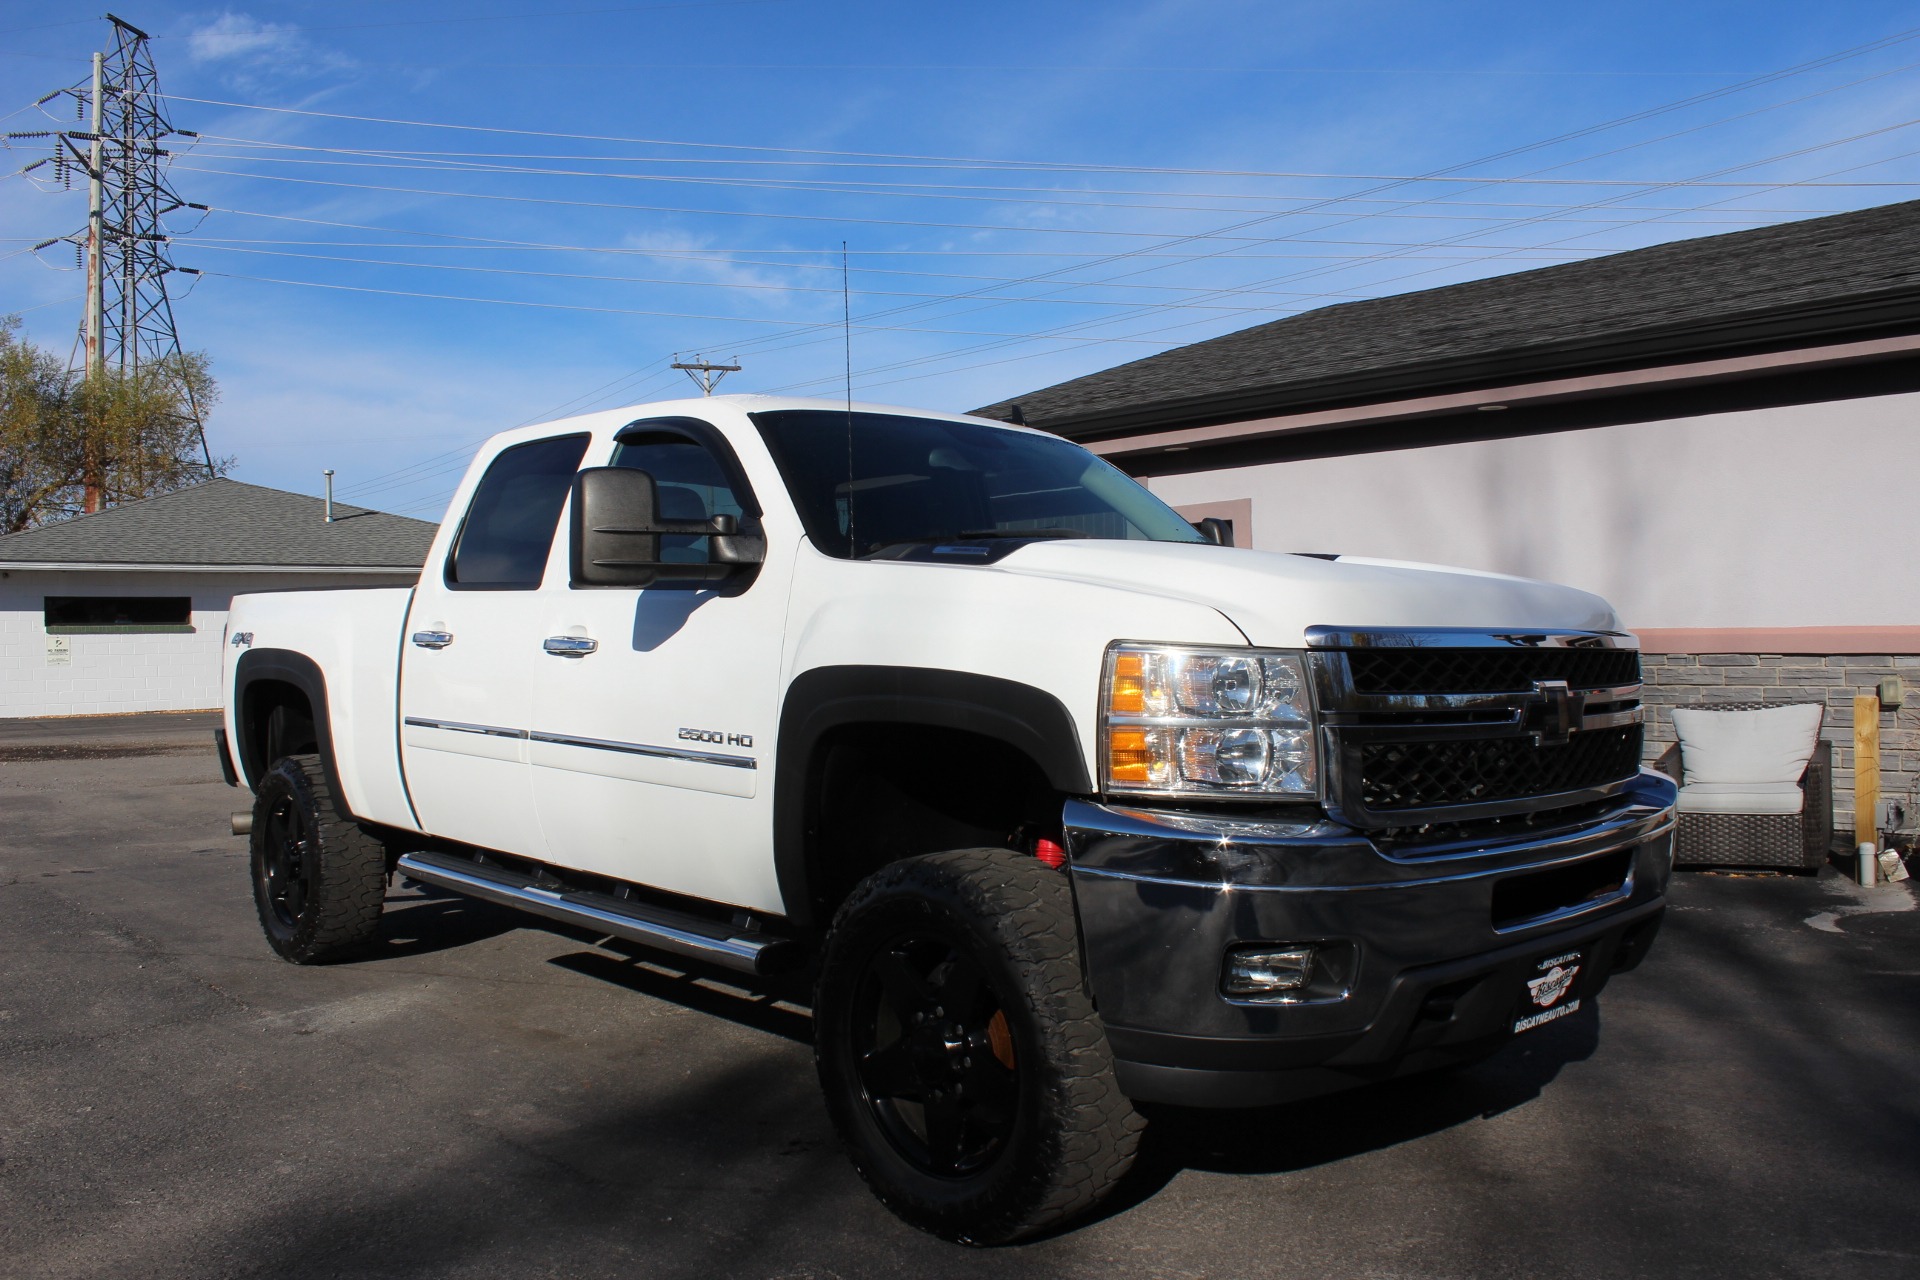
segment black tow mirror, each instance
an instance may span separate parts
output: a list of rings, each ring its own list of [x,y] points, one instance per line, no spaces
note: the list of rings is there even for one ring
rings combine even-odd
[[[652,474],[632,468],[605,467],[584,469],[575,476],[572,493],[570,541],[570,576],[573,585],[584,587],[647,587],[662,579],[716,582],[762,560],[762,539],[739,533],[736,517],[727,514],[700,521],[662,520],[658,513],[658,489]],[[676,535],[708,538],[708,563],[665,562],[662,558],[661,537]]]
[[[1234,545],[1232,522],[1228,520],[1211,517],[1192,522],[1194,526],[1208,541],[1218,545],[1230,547]]]

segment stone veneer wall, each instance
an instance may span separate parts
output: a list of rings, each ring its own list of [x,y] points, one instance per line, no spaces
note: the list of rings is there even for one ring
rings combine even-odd
[[[1883,710],[1880,717],[1881,797],[1905,800],[1909,808],[1907,828],[1916,825],[1914,788],[1920,781],[1920,656],[1898,655],[1650,654],[1643,654],[1644,701],[1647,708],[1646,762],[1650,764],[1675,740],[1670,710],[1673,706],[1722,702],[1820,702],[1826,707],[1821,736],[1833,744],[1835,841],[1851,846],[1854,826],[1853,697],[1875,691],[1882,677],[1899,674],[1909,690],[1906,704],[1898,712]]]

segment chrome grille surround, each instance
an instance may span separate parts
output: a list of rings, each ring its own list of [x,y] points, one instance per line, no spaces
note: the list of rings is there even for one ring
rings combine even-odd
[[[1319,712],[1325,802],[1331,817],[1355,827],[1400,829],[1537,813],[1605,800],[1623,791],[1638,773],[1643,715],[1637,660],[1594,651],[1636,652],[1635,638],[1619,633],[1567,630],[1513,633],[1448,628],[1388,630],[1318,627],[1308,629],[1308,662]],[[1399,669],[1432,672],[1429,683],[1448,684],[1450,672],[1461,673],[1454,688],[1366,693],[1357,688],[1351,656],[1382,650],[1426,650],[1433,661],[1394,664]],[[1631,669],[1635,682],[1595,685],[1597,679],[1617,680]]]

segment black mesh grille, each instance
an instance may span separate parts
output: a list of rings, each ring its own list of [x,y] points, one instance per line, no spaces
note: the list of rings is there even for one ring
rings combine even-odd
[[[1609,688],[1640,683],[1639,655],[1636,650],[1585,648],[1501,649],[1456,648],[1354,649],[1345,653],[1356,691],[1362,694],[1466,694],[1531,691],[1535,681],[1564,680],[1571,688]]]
[[[1544,796],[1622,781],[1638,772],[1643,729],[1638,724],[1577,732],[1563,745],[1538,745],[1528,736],[1472,740],[1366,744],[1360,749],[1360,798],[1368,810],[1383,812],[1441,806],[1460,806]]]

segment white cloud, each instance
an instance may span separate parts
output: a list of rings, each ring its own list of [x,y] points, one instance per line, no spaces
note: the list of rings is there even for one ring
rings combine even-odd
[[[289,80],[351,70],[355,65],[352,59],[314,45],[295,26],[262,21],[245,14],[226,11],[187,33],[187,50],[190,61],[216,70],[236,87],[254,89],[269,84],[283,84]]]
[[[252,62],[266,56],[300,52],[304,43],[296,29],[280,24],[259,22],[249,17],[229,11],[190,33],[188,39],[189,54],[197,62],[213,62],[240,59]]]

